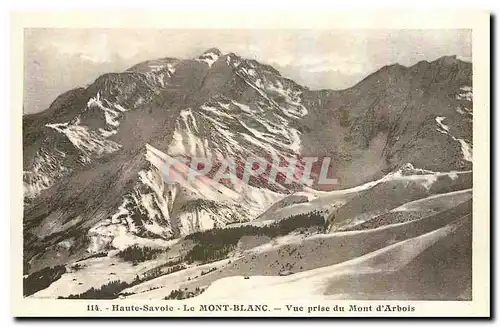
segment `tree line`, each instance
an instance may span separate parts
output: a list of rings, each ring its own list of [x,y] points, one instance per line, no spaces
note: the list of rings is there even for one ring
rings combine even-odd
[[[227,257],[230,252],[234,250],[242,236],[256,236],[261,235],[273,238],[286,235],[295,230],[303,228],[318,227],[324,232],[326,225],[325,220],[320,212],[316,210],[308,213],[299,214],[273,223],[267,226],[253,226],[249,225],[230,228],[216,228],[209,230],[190,234],[185,238],[195,241],[196,245],[187,253],[186,258],[188,262],[200,261],[206,263],[221,260]]]
[[[153,248],[146,246],[140,246],[134,245],[127,248],[117,253],[117,256],[125,261],[132,262],[134,265],[139,263],[153,259],[161,253],[167,252],[169,250],[168,248],[164,249]]]

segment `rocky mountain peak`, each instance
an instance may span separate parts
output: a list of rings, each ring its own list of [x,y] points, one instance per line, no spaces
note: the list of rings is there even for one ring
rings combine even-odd
[[[204,51],[200,56],[206,55],[209,54],[215,54],[217,56],[221,56],[224,54],[218,49],[219,48],[214,47],[210,48]]]
[[[283,76],[274,67],[230,53],[225,55],[213,48],[192,59],[161,58],[142,62],[121,73],[103,75],[87,88],[75,90],[58,98],[52,110],[23,117],[23,140],[26,240],[29,250],[25,258],[35,267],[110,249],[123,249],[136,244],[164,244],[192,233],[236,223],[245,224],[256,219],[275,203],[297,191],[309,195],[296,198],[298,202],[325,195],[320,208],[322,221],[334,208],[328,197],[330,193],[377,180],[401,167],[412,167],[426,174],[443,171],[468,171],[472,164],[472,93],[471,66],[450,57],[408,68],[397,64],[384,67],[348,90],[338,91],[313,91]],[[246,168],[243,164],[248,157],[265,158],[269,169],[293,163],[297,173],[305,170],[305,157],[328,158],[330,177],[338,178],[338,183],[323,187],[279,180],[272,184],[268,182],[270,171],[263,171],[262,175],[235,186],[226,181],[214,184],[210,182],[225,158],[234,158],[238,175]],[[214,158],[213,167],[201,181],[168,183],[164,174],[167,162],[194,158]],[[75,244],[65,255],[56,256],[60,243],[69,240]],[[173,173],[185,173],[190,167],[181,165]],[[48,249],[43,256],[35,256],[37,249]],[[425,186],[419,186],[419,195],[428,194]],[[309,208],[309,203],[297,203],[303,211]],[[286,218],[294,213],[285,210],[281,214]]]
[[[435,60],[435,63],[442,65],[455,65],[462,60],[457,59],[457,56],[455,55],[451,55],[447,56],[443,56]]]

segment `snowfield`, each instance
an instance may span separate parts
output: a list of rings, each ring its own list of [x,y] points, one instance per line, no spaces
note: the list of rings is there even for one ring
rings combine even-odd
[[[226,299],[254,299],[267,287],[279,299],[292,299],[299,292],[311,291],[303,295],[324,298],[327,292],[327,298],[377,298],[377,293],[357,293],[355,288],[338,294],[328,286],[345,279],[353,280],[364,279],[376,280],[388,273],[394,273],[400,284],[404,285],[405,274],[418,273],[414,268],[398,277],[398,271],[406,269],[427,249],[437,242],[444,239],[459,227],[467,235],[467,228],[463,227],[470,223],[470,189],[431,197],[408,204],[408,210],[418,210],[424,214],[423,218],[417,217],[405,222],[391,223],[370,229],[365,229],[324,234],[292,234],[274,239],[253,242],[254,247],[244,248],[236,252],[226,260],[218,262],[218,270],[203,276],[187,278],[188,271],[165,276],[149,282],[146,287],[137,287],[143,292],[132,296],[156,299],[164,298],[174,289],[191,289],[210,286],[202,295],[209,298],[219,297]],[[437,260],[446,260],[442,258],[450,255],[445,248],[439,257],[431,256]],[[466,247],[470,245],[466,239],[458,235],[458,242]],[[415,295],[394,293],[389,296],[396,298]],[[292,273],[288,276],[280,276],[283,272]],[[428,207],[440,207],[429,212]],[[413,288],[403,292],[416,292]],[[443,293],[434,296],[451,296]],[[251,276],[247,280],[242,276]],[[460,276],[465,280],[467,276]],[[144,290],[151,287],[151,291]],[[219,288],[226,288],[223,292]]]
[[[331,287],[336,281],[348,277],[354,279],[364,276],[369,276],[373,279],[388,273],[394,273],[395,283],[400,282],[412,283],[412,281],[396,280],[405,276],[398,276],[397,272],[401,270],[413,260],[436,243],[454,235],[461,226],[467,223],[470,219],[465,218],[439,229],[411,239],[396,243],[351,260],[339,264],[286,276],[253,276],[246,280],[243,276],[235,276],[219,279],[209,286],[207,290],[199,296],[199,300],[234,300],[257,301],[262,299],[262,294],[266,293],[266,300],[291,300],[302,299],[306,300],[345,299],[358,299],[363,298],[365,294],[373,292],[374,286],[365,288],[352,289],[349,293],[339,292]],[[369,294],[375,297],[385,298],[386,294],[378,294]],[[405,294],[390,294],[391,297],[408,296]]]
[[[56,298],[60,296],[66,297],[72,294],[79,294],[84,292],[93,287],[98,288],[107,283],[114,281],[119,281],[132,282],[136,277],[153,268],[159,265],[161,261],[155,260],[141,263],[135,267],[129,262],[125,262],[120,260],[115,257],[102,257],[100,258],[92,258],[69,265],[68,271],[62,275],[60,279],[51,284],[48,288],[39,291],[31,296],[35,298]],[[81,267],[77,269],[72,268],[75,264]]]
[[[170,273],[163,266],[166,256],[181,259],[185,251],[171,250],[155,259],[134,266],[113,256],[88,259],[78,263],[81,268],[71,269],[47,288],[32,296],[47,298],[82,293],[92,287],[97,288],[113,280],[130,282],[137,276],[160,266],[164,275],[123,290],[126,298],[163,299],[174,290],[208,289],[200,295],[200,299],[256,299],[265,289],[277,299],[292,299],[299,295],[312,298],[376,298],[378,293],[367,284],[360,291],[350,288],[338,293],[332,286],[344,280],[376,280],[387,274],[394,274],[396,279],[401,271],[434,244],[445,239],[468,221],[471,209],[472,189],[462,189],[434,194],[430,190],[438,190],[444,178],[458,183],[472,172],[435,172],[419,169],[407,164],[400,169],[381,178],[353,188],[328,192],[309,190],[296,193],[287,197],[265,196],[260,191],[252,195],[252,187],[239,194],[219,184],[213,185],[197,181],[181,186],[204,198],[224,196],[228,207],[209,208],[173,213],[171,204],[179,192],[163,181],[157,170],[141,171],[141,188],[136,188],[133,196],[124,197],[123,203],[114,214],[100,222],[88,232],[91,239],[89,253],[96,253],[110,245],[117,250],[136,245],[158,248],[183,249],[186,243],[181,237],[195,231],[214,228],[220,216],[231,214],[236,203],[255,208],[257,219],[247,222],[224,224],[226,229],[246,226],[263,226],[300,214],[318,213],[331,225],[328,233],[306,230],[271,239],[257,236],[240,240],[238,247],[225,259],[206,264],[190,263],[182,270]],[[375,202],[373,209],[360,202],[370,198],[370,193],[392,189],[392,185],[411,185],[418,196],[403,197],[400,202],[392,198],[392,204]],[[140,236],[131,216],[131,210],[140,210],[147,214],[152,224],[146,228],[151,232],[159,234],[177,228],[181,233],[177,239],[168,240]],[[167,160],[173,160],[170,156],[148,145],[147,158],[156,170]],[[414,290],[403,289],[391,295],[397,298],[411,295]],[[191,168],[184,166],[174,168],[180,174],[185,173]],[[259,215],[258,210],[266,202],[268,210]],[[162,217],[172,217],[168,226],[162,221]],[[345,219],[331,218],[338,214],[347,215]],[[358,210],[351,213],[349,206]],[[438,296],[451,296],[444,293]]]

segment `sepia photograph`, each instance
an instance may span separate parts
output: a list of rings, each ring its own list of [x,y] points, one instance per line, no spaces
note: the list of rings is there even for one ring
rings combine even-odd
[[[373,314],[386,312],[415,313],[419,301],[472,304],[474,297],[473,286],[475,220],[488,224],[489,215],[473,215],[473,207],[490,208],[486,198],[476,204],[476,176],[475,128],[489,129],[488,120],[477,126],[472,123],[478,111],[489,115],[489,105],[477,107],[472,28],[217,28],[48,27],[22,28],[22,100],[22,132],[22,206],[20,234],[22,253],[22,300],[61,303],[87,301],[80,314],[163,311],[221,313],[255,312],[285,316],[294,311],[312,315],[336,312]]]

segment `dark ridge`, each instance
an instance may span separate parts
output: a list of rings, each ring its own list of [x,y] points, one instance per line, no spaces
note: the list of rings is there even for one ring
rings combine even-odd
[[[125,82],[131,79],[139,79],[142,81],[144,75],[140,73],[131,71],[126,71],[124,72],[120,72],[106,73],[100,76],[87,88],[87,92],[93,93],[98,92],[95,90],[103,90],[111,83],[117,83],[115,82],[121,83]]]
[[[53,101],[49,107],[50,109],[54,109],[56,110],[64,105],[67,105],[68,100],[70,102],[79,96],[84,92],[85,88],[80,87],[68,91],[60,95]]]
[[[456,55],[451,55],[447,56],[443,56],[435,60],[430,62],[426,60],[422,60],[415,64],[409,67],[411,68],[425,66],[432,65],[430,64],[439,65],[447,65],[466,64],[472,65],[472,63],[458,59]]]
[[[455,64],[460,60],[458,60],[456,55],[448,55],[450,56],[445,56],[441,57],[434,61],[435,63],[444,64]]]
[[[85,95],[86,89],[81,87],[79,88],[75,88],[60,95],[53,101],[49,107],[41,111],[34,113],[28,113],[23,115],[23,128],[27,128],[31,123],[42,124],[46,121],[51,120],[57,121],[72,118],[76,110],[81,109],[81,97]]]
[[[256,65],[267,72],[274,74],[281,77],[282,76],[280,72],[276,69],[270,65],[266,64],[264,64],[256,60],[252,59],[247,59],[246,62]]]
[[[124,72],[136,72],[142,68],[143,66],[151,64],[166,64],[175,62],[179,61],[179,59],[171,57],[163,57],[165,58],[160,58],[143,61],[132,66],[125,70]]]

